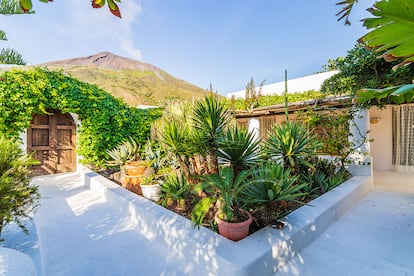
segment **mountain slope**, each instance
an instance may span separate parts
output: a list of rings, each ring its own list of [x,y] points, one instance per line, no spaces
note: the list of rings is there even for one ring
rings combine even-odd
[[[50,62],[42,64],[50,69],[60,69],[72,76],[80,80],[88,83],[95,84],[116,97],[121,98],[129,105],[134,106],[141,104],[154,105],[161,105],[171,100],[186,101],[191,101],[202,97],[206,95],[207,91],[170,75],[164,71],[152,65],[123,57],[118,56],[108,52],[103,52],[90,56]]]

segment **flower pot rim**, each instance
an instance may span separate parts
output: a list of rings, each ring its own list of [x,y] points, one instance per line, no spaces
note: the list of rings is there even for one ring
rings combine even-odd
[[[252,222],[252,215],[247,210],[241,209],[240,210],[248,215],[248,219],[244,221],[240,222],[229,222],[219,218],[218,216],[218,212],[216,212],[215,217],[215,219],[218,224],[221,223],[227,224],[240,225],[248,224],[249,226]]]
[[[140,183],[141,186],[150,187],[156,186],[160,186],[162,184],[158,183],[150,184],[146,184]]]
[[[130,161],[125,164],[128,166],[140,166],[147,167],[145,161],[141,160],[137,160],[139,161]]]

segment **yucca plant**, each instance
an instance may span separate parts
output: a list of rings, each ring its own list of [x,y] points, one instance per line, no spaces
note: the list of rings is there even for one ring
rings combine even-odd
[[[161,133],[160,132],[161,143],[166,147],[168,151],[175,155],[179,163],[180,167],[186,178],[188,180],[190,176],[190,171],[189,166],[183,156],[188,155],[190,148],[191,142],[188,135],[189,131],[187,124],[181,124],[176,121],[171,121],[166,123]]]
[[[291,177],[289,169],[285,169],[282,165],[269,162],[265,162],[256,168],[252,169],[252,175],[249,183],[243,191],[241,195],[241,201],[246,205],[253,209],[256,216],[264,225],[266,225],[277,220],[287,210],[287,202],[291,201],[294,202],[301,203],[299,199],[305,195],[302,191],[307,184],[308,183],[297,184],[298,176]]]
[[[207,149],[209,172],[217,174],[218,172],[218,159],[216,153],[218,146],[218,141],[220,136],[229,124],[232,118],[229,110],[224,103],[218,100],[216,96],[211,94],[203,99],[196,102],[194,106],[192,119],[194,128],[199,134],[200,141]]]
[[[300,165],[311,166],[311,165],[306,159],[306,157],[317,155],[320,144],[315,136],[310,134],[304,125],[293,122],[288,122],[285,124],[276,125],[270,133],[268,138],[264,144],[264,151],[270,159],[275,159],[282,162],[285,168],[289,168],[295,172],[299,172]]]
[[[228,162],[233,169],[235,178],[238,174],[242,170],[246,169],[260,161],[260,140],[256,138],[252,132],[249,132],[244,128],[233,127],[226,130],[220,137],[218,144],[219,147],[217,153],[218,155],[223,161]]]

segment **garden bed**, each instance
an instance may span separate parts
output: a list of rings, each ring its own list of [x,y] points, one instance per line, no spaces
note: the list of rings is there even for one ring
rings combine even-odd
[[[338,187],[291,213],[283,220],[287,226],[281,230],[266,227],[238,242],[233,242],[204,227],[194,229],[190,221],[152,202],[130,192],[102,176],[82,167],[82,176],[87,186],[121,208],[134,211],[138,223],[136,230],[156,244],[161,244],[182,257],[183,262],[177,263],[177,272],[223,275],[250,275],[254,273],[260,275],[271,275],[320,234],[334,221],[363,197],[372,187],[372,176],[358,176],[350,179]]]
[[[190,220],[191,220],[191,215],[195,204],[194,199],[192,196],[185,199],[185,208],[183,208],[176,203],[178,202],[173,202],[172,204],[168,204],[162,200],[156,203],[169,210]],[[250,226],[249,235],[254,233],[267,226],[278,229],[282,229],[285,225],[281,220],[275,220],[267,225],[265,225],[257,220],[258,219],[253,218],[253,222]],[[299,208],[309,203],[314,198],[306,197],[301,198],[301,203],[297,202],[290,201],[286,202],[286,209],[284,212],[284,216]],[[123,185],[120,181],[120,174],[119,170],[111,169],[107,169],[98,171],[99,174],[121,186]],[[202,226],[214,231],[217,232],[217,226],[213,223],[214,219],[214,215],[216,210],[212,210],[207,214]],[[142,196],[142,193],[138,192],[137,193],[137,189],[127,189],[138,195]]]

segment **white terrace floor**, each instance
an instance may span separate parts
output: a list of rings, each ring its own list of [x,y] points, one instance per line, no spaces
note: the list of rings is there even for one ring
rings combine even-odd
[[[26,236],[17,231],[13,225],[4,230],[3,237],[6,241],[3,246],[17,249],[31,256],[36,264],[38,275],[181,275],[185,273],[174,270],[175,259],[168,252],[168,248],[157,246],[133,229],[136,224],[132,223],[130,216],[80,184],[78,174],[62,174],[58,175],[36,178],[42,195],[41,206],[35,217],[35,226],[28,224],[32,235]],[[414,174],[400,174],[375,172],[376,187],[359,202],[326,230],[322,235],[309,245],[276,275],[414,275]],[[2,273],[0,261],[0,275],[7,275]],[[200,275],[206,274],[200,271]]]
[[[385,275],[389,276],[406,275],[414,275],[414,174],[401,174],[390,172],[374,172],[376,187],[369,193],[356,205],[335,222],[322,234],[310,244],[277,275],[313,275],[317,276],[328,275]]]

